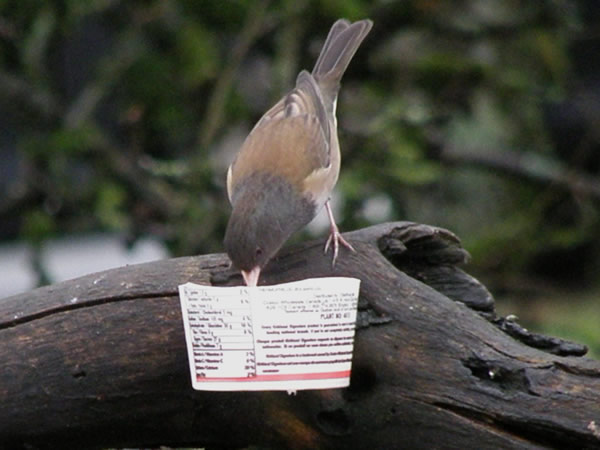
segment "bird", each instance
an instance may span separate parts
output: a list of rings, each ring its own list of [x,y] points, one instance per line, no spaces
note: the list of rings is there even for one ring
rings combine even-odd
[[[339,176],[341,159],[337,130],[336,107],[341,79],[355,53],[372,27],[373,22],[367,18],[353,23],[345,19],[339,19],[332,26],[311,73],[303,69],[298,75],[294,87],[260,118],[245,140],[227,172],[227,194],[232,207],[224,238],[224,247],[234,267],[240,270],[246,286],[257,286],[261,271],[276,254],[291,235],[306,225],[325,207],[330,223],[330,235],[325,244],[324,253],[332,247],[334,266],[338,255],[340,244],[354,252],[353,246],[341,236],[331,209],[330,196]]]

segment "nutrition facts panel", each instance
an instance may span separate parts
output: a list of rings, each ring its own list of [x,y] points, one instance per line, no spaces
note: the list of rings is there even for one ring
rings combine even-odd
[[[224,377],[243,378],[256,376],[255,352],[252,325],[252,312],[249,299],[243,295],[243,289],[223,292],[217,297],[211,296],[207,290],[200,286],[196,287],[186,286],[186,294],[188,299],[187,307],[193,352],[193,361],[197,377],[204,378]]]

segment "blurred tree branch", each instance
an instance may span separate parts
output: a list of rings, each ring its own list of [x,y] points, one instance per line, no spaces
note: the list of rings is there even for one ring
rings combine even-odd
[[[198,139],[198,144],[200,148],[206,148],[211,144],[216,133],[222,125],[227,97],[231,91],[234,80],[239,67],[247,53],[260,34],[265,31],[265,23],[266,13],[270,0],[263,0],[253,4],[247,17],[244,26],[240,32],[232,49],[230,58],[218,77],[217,82],[209,99],[208,104]]]
[[[103,70],[99,71],[96,77],[86,85],[68,107],[63,120],[66,127],[71,128],[75,128],[88,121],[93,119],[93,115],[99,104],[110,91],[113,86],[118,83],[121,75],[126,70],[132,65],[143,51],[144,44],[139,34],[140,30],[136,28],[132,30],[127,30],[119,36],[119,38],[112,48],[109,56],[104,59]]]
[[[30,111],[49,122],[62,114],[60,103],[52,93],[28,82],[19,76],[0,70],[0,95],[9,104],[13,103],[25,105]]]
[[[295,79],[299,70],[298,65],[301,45],[301,41],[298,37],[303,35],[302,31],[306,27],[301,15],[305,9],[307,4],[306,0],[290,2],[285,3],[285,25],[281,30],[277,37],[277,51],[275,59],[275,87],[273,91],[275,98],[271,99],[274,102],[278,101],[282,93],[290,89],[295,83]]]
[[[505,149],[500,150],[480,149],[460,149],[444,142],[439,138],[433,138],[430,132],[428,143],[430,154],[433,158],[447,164],[469,166],[491,170],[531,181],[535,183],[550,184],[570,192],[574,196],[589,196],[600,201],[600,181],[596,178],[569,168],[556,159],[548,157],[536,152],[521,152]]]

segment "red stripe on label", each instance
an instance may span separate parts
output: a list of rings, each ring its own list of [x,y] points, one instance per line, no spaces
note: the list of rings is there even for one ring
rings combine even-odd
[[[284,374],[270,375],[260,375],[253,377],[197,377],[197,382],[248,382],[271,381],[309,380],[327,379],[346,378],[350,377],[350,370],[346,371],[329,372],[317,373]]]

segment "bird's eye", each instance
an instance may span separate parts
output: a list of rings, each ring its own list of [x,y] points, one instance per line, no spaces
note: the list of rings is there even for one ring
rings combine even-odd
[[[262,256],[263,252],[262,248],[258,247],[257,247],[255,251],[256,258],[257,257],[258,257]]]

